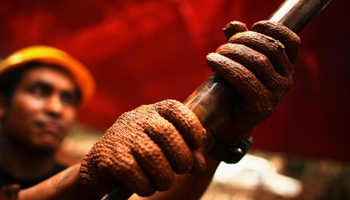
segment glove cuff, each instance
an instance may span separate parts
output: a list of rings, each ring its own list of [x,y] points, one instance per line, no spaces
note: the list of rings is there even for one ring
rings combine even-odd
[[[253,140],[252,137],[250,137],[244,140],[233,146],[225,144],[218,139],[220,138],[216,138],[213,133],[209,131],[208,138],[208,139],[205,144],[205,148],[206,150],[208,155],[214,158],[219,161],[222,161],[229,164],[233,164],[237,163],[242,159],[249,149],[251,145]]]
[[[11,185],[2,187],[0,191],[0,199],[5,200],[11,200],[15,199],[17,200],[19,191],[20,191],[21,187],[19,184],[13,184]]]

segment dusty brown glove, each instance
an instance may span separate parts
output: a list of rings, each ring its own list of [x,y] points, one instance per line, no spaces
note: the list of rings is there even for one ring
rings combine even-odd
[[[281,24],[276,22],[266,21],[261,21],[254,24],[251,31],[248,31],[245,24],[238,22],[231,22],[223,29],[228,40],[228,43],[221,46],[216,50],[216,53],[212,53],[207,56],[207,62],[208,66],[228,80],[239,93],[239,99],[234,104],[232,111],[226,115],[210,130],[226,144],[235,144],[250,136],[253,128],[270,117],[284,96],[288,93],[292,86],[293,66],[295,62],[299,51],[300,41],[299,37],[293,32]]]
[[[141,196],[148,196],[153,194],[157,190],[162,191],[170,189],[173,185],[175,178],[174,172],[179,174],[186,173],[197,173],[205,169],[205,162],[203,156],[198,150],[202,145],[205,135],[205,131],[195,114],[181,103],[174,100],[167,100],[154,104],[141,106],[134,110],[123,114],[117,120],[106,132],[102,138],[94,145],[92,149],[83,160],[80,171],[80,176],[83,184],[93,191],[103,194],[109,192],[114,186],[118,180],[131,191],[136,193]]]

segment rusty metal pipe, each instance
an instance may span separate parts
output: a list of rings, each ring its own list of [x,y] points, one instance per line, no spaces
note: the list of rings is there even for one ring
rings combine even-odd
[[[270,16],[269,20],[279,22],[283,24],[296,33],[299,34],[311,21],[319,13],[329,4],[331,0],[286,0],[277,10],[277,11]]]

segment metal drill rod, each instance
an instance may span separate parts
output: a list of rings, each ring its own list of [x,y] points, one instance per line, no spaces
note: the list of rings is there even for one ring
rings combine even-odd
[[[228,112],[231,104],[237,97],[237,93],[235,93],[230,83],[217,73],[213,73],[210,77],[195,90],[183,103],[196,114],[203,126],[208,130],[220,120],[224,114]],[[296,33],[299,34],[316,15],[324,9],[331,0],[286,0],[268,20],[279,22],[281,23]],[[133,193],[123,186],[117,188],[112,192],[104,197],[103,200],[121,200],[128,199]]]

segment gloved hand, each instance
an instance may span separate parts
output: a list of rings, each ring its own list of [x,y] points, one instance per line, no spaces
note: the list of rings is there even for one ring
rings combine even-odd
[[[206,136],[205,131],[195,114],[181,103],[174,100],[167,100],[154,104],[141,106],[134,110],[123,114],[117,120],[106,132],[102,138],[94,145],[92,149],[83,160],[80,171],[80,176],[82,184],[95,193],[104,194],[110,192],[114,187],[118,180],[131,191],[136,193],[141,196],[148,196],[153,194],[157,190],[162,191],[170,189],[173,185],[175,178],[174,172],[179,174],[188,173],[197,173],[205,170],[205,162],[203,156],[198,150],[201,146]]]
[[[239,94],[238,100],[234,104],[232,110],[219,121],[211,130],[223,143],[234,145],[250,136],[254,127],[258,125],[270,117],[284,96],[288,93],[292,86],[293,66],[295,62],[299,51],[300,41],[299,36],[281,24],[276,22],[268,21],[261,21],[254,24],[251,31],[248,30],[245,24],[238,22],[231,22],[223,29],[229,42],[217,48],[216,53],[212,53],[207,56],[207,65],[217,72],[232,84]]]

